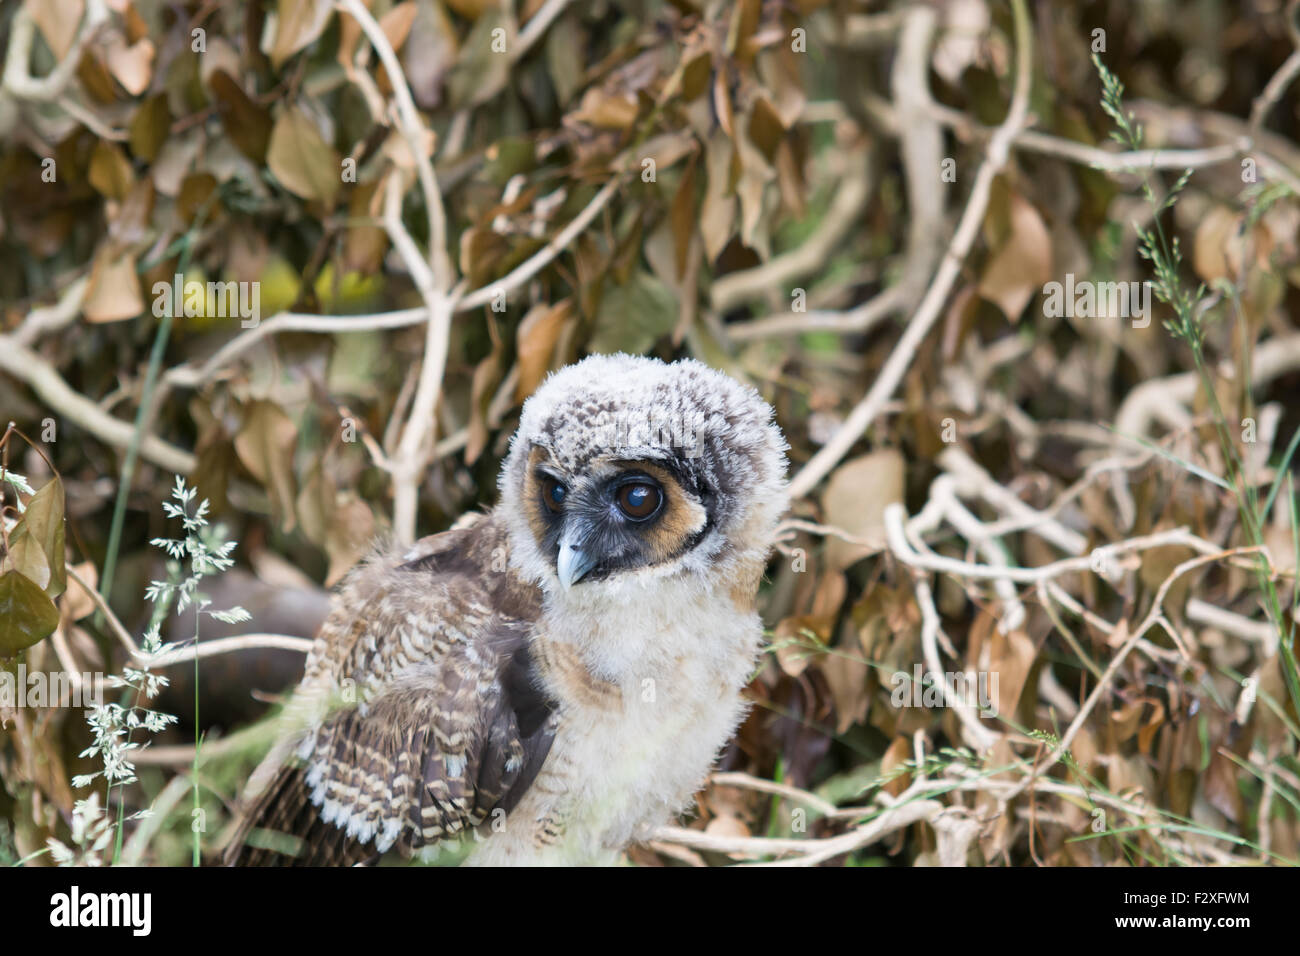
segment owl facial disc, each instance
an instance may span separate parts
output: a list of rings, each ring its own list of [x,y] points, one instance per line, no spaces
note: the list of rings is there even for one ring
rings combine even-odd
[[[666,364],[656,359],[619,355],[596,355],[551,375],[527,401],[499,482],[503,502],[510,502],[511,563],[549,593],[586,602],[600,593],[617,602],[624,585],[680,574],[710,579],[720,564],[750,550],[766,554],[772,526],[786,507],[784,441],[773,421],[772,408],[752,389],[692,359]]]

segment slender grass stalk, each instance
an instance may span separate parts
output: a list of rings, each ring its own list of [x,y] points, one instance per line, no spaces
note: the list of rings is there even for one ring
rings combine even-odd
[[[161,369],[162,359],[169,341],[174,319],[173,311],[169,306],[162,316],[152,345],[132,434],[122,464],[99,588],[100,595],[107,601],[110,597],[124,524],[127,502],[138,462],[140,445],[153,413],[153,396]],[[178,255],[177,273],[184,275],[190,263],[196,238],[213,200],[211,197],[197,212],[191,227],[166,248],[159,258]],[[122,851],[124,827],[124,800],[121,792],[124,782],[118,781],[118,822],[113,860],[118,862]],[[113,783],[110,779],[105,800],[111,800]],[[196,718],[197,722],[197,674],[198,662],[196,657]],[[128,690],[124,694],[122,705],[127,706]],[[148,268],[152,262],[141,263],[140,269]],[[97,621],[102,622],[102,614],[97,613]],[[138,695],[131,706],[140,703]]]
[[[99,590],[105,600],[109,599],[115,573],[127,502],[139,455],[139,448],[152,411],[152,399],[161,367],[162,358],[169,340],[174,317],[170,305],[174,298],[168,298],[169,306],[162,317],[153,342],[134,425],[134,430],[123,460]],[[197,235],[205,219],[213,197],[199,208],[189,229],[170,244],[158,258],[164,259],[178,255],[177,273],[184,275],[189,267]],[[154,261],[140,263],[140,270],[150,268]]]
[[[1181,275],[1182,255],[1178,239],[1167,236],[1161,215],[1175,204],[1192,173],[1186,169],[1162,200],[1156,196],[1150,169],[1143,171],[1142,191],[1153,211],[1153,225],[1149,228],[1138,227],[1139,253],[1153,264],[1155,296],[1174,310],[1175,318],[1164,323],[1172,335],[1190,348],[1197,374],[1209,404],[1211,416],[1228,472],[1227,482],[1235,497],[1239,515],[1249,546],[1263,547],[1268,514],[1300,437],[1299,431],[1287,449],[1279,475],[1263,507],[1247,475],[1244,461],[1231,436],[1226,415],[1217,395],[1213,374],[1205,354],[1205,284],[1199,284],[1193,291],[1184,286]],[[1279,646],[1288,693],[1296,709],[1300,713],[1300,677],[1295,654],[1295,626],[1287,624],[1267,553],[1262,550],[1255,553],[1254,566],[1267,615],[1279,634]],[[1129,150],[1142,149],[1143,130],[1123,108],[1123,84],[1105,67],[1097,53],[1092,58],[1103,85],[1102,109],[1117,125],[1110,136]]]

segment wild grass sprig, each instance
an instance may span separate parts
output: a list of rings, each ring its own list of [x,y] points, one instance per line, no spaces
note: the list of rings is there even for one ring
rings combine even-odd
[[[234,563],[230,556],[238,542],[225,540],[222,529],[210,527],[208,522],[209,502],[206,498],[196,504],[197,490],[187,486],[179,475],[172,493],[173,502],[163,502],[163,510],[169,517],[180,519],[185,533],[181,539],[155,538],[151,543],[167,552],[170,558],[168,580],[152,582],[145,596],[155,604],[155,625],[166,616],[173,602],[178,615],[192,607],[194,611],[194,645],[199,643],[201,619],[205,615],[224,623],[239,623],[249,620],[251,616],[244,608],[238,606],[223,610],[212,609],[210,600],[198,590],[202,579],[228,570]],[[199,729],[199,659],[197,653],[194,658],[194,702],[195,754],[192,766],[193,808],[196,819],[201,816],[198,768],[201,757],[202,739]],[[198,867],[201,855],[200,827],[193,827],[192,864]],[[183,562],[189,561],[189,574],[181,573]]]
[[[1296,623],[1284,614],[1265,545],[1264,532],[1270,512],[1288,474],[1289,464],[1300,441],[1300,429],[1291,441],[1279,465],[1274,483],[1262,505],[1255,485],[1248,479],[1243,458],[1231,436],[1227,416],[1220,402],[1205,351],[1207,324],[1214,316],[1207,304],[1205,284],[1190,288],[1182,280],[1182,255],[1178,237],[1168,237],[1161,216],[1174,206],[1193,172],[1186,169],[1162,199],[1156,195],[1151,169],[1142,170],[1142,191],[1153,213],[1151,227],[1137,226],[1139,254],[1152,263],[1154,295],[1173,310],[1174,318],[1163,323],[1165,328],[1190,349],[1228,471],[1228,484],[1234,495],[1248,544],[1262,549],[1255,554],[1254,567],[1267,615],[1278,632],[1286,686],[1296,708],[1300,711],[1300,680],[1295,651]],[[1123,85],[1094,52],[1092,59],[1102,83],[1101,108],[1116,124],[1110,136],[1127,150],[1136,151],[1143,149],[1143,128],[1123,106]],[[1293,488],[1287,480],[1287,495],[1295,550],[1300,554],[1300,526],[1297,522]],[[1292,596],[1292,606],[1300,595],[1300,580]],[[1278,198],[1274,190],[1268,201]]]
[[[176,645],[162,643],[160,629],[171,613],[194,612],[194,643],[198,642],[203,615],[229,624],[250,620],[250,615],[241,607],[217,610],[199,588],[204,579],[228,570],[233,564],[232,553],[238,542],[225,540],[221,528],[208,525],[209,502],[206,498],[196,503],[197,492],[178,476],[170,500],[162,503],[165,515],[182,522],[182,538],[155,538],[150,542],[168,555],[167,578],[151,582],[144,595],[153,605],[150,624],[140,644],[146,660],[142,667],[128,663],[120,674],[106,678],[108,687],[126,690],[119,701],[92,708],[87,716],[94,742],[80,756],[100,756],[102,769],[73,778],[73,787],[84,789],[102,777],[107,785],[106,804],[110,803],[114,786],[118,791],[118,810],[113,861],[120,859],[125,822],[149,815],[146,809],[126,817],[121,789],[137,780],[130,754],[145,745],[134,738],[136,730],[155,735],[177,721],[176,716],[144,707],[141,702],[153,700],[170,681],[149,669],[148,659],[175,649]],[[198,766],[201,744],[199,733],[199,668],[197,654],[194,661],[194,697],[195,755],[192,771],[195,811],[199,810]],[[200,833],[194,830],[193,863],[199,863]],[[50,840],[50,849],[58,856],[57,841]],[[88,803],[83,809],[88,814],[92,808]],[[91,824],[83,819],[83,830]],[[95,842],[102,838],[96,830]],[[78,821],[74,812],[74,830]]]

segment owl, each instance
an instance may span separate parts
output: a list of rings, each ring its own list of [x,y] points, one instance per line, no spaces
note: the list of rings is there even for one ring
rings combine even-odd
[[[752,389],[698,362],[602,354],[553,373],[525,404],[499,478],[499,504],[401,553],[374,556],[349,575],[308,656],[305,676],[285,713],[286,730],[247,784],[243,812],[224,856],[235,865],[348,865],[375,861],[389,851],[434,858],[454,846],[458,862],[493,865],[594,865],[615,863],[622,850],[686,808],[747,709],[741,692],[752,677],[763,639],[755,598],[787,500],[785,443],[769,405]]]

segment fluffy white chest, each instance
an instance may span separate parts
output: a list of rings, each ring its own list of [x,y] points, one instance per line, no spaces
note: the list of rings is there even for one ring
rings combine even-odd
[[[476,863],[613,863],[621,846],[648,833],[686,807],[746,709],[740,694],[752,671],[763,634],[756,614],[740,610],[724,597],[700,592],[662,594],[654,601],[632,593],[618,614],[581,613],[547,614],[533,649],[544,681],[561,706],[555,741],[538,778],[502,827],[487,836],[470,861]]]

